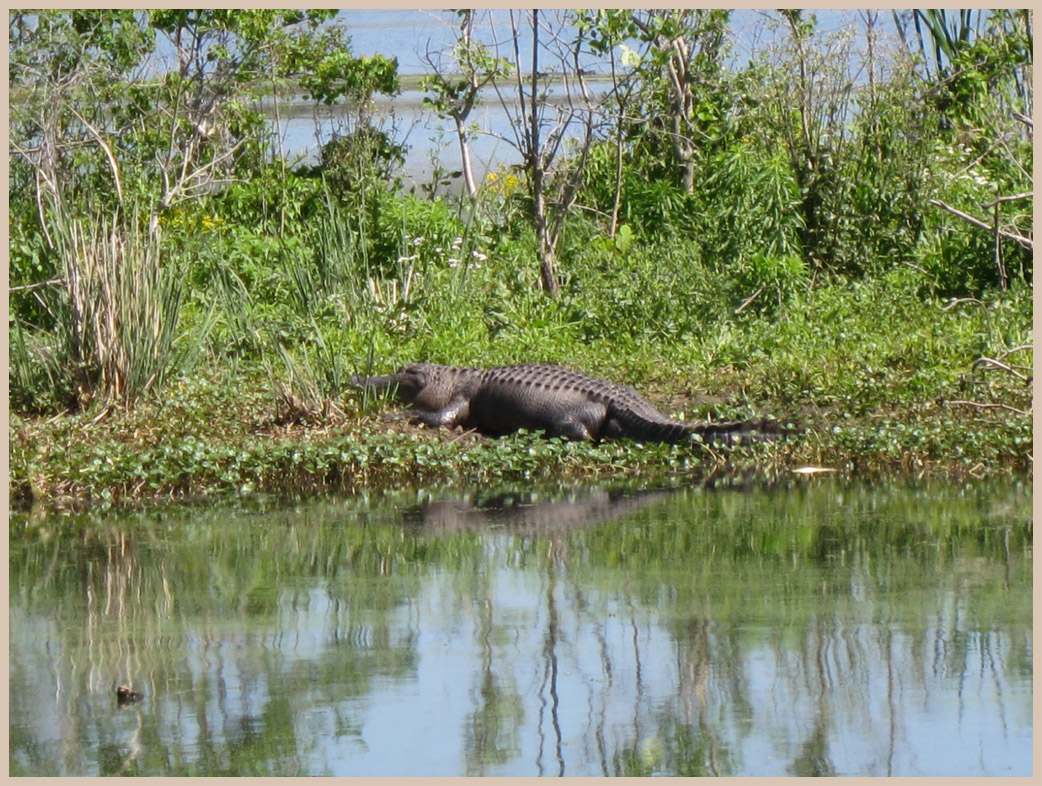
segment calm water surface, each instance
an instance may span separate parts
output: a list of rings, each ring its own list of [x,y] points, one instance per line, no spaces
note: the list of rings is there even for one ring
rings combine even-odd
[[[490,489],[473,495],[421,491],[284,504],[251,499],[234,508],[174,508],[135,514],[45,516],[14,514],[10,526],[10,771],[18,775],[699,775],[1030,775],[1032,771],[1031,491],[1026,482],[868,486],[829,479],[769,486],[689,487],[668,491]],[[114,688],[125,683],[144,693],[141,701],[120,707]]]

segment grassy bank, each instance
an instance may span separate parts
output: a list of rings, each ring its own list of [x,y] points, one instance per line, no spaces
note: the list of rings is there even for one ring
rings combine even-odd
[[[78,501],[132,502],[153,499],[264,492],[289,493],[455,482],[472,485],[499,479],[597,479],[607,477],[641,477],[653,482],[742,466],[783,473],[804,465],[822,466],[856,476],[894,474],[976,476],[1031,471],[1030,387],[1012,371],[1032,363],[1029,349],[1002,355],[1029,339],[1031,300],[1027,288],[989,300],[957,302],[916,298],[903,281],[881,280],[818,290],[780,319],[758,317],[720,322],[709,335],[673,344],[552,339],[528,351],[518,341],[486,340],[453,350],[451,336],[439,333],[403,343],[395,357],[373,361],[382,370],[408,359],[424,359],[437,342],[436,358],[464,365],[550,359],[636,386],[664,410],[692,419],[721,419],[764,415],[805,424],[803,434],[786,442],[727,450],[630,443],[576,444],[524,434],[493,440],[453,431],[421,429],[391,415],[400,409],[387,401],[363,402],[349,389],[332,398],[324,413],[291,408],[273,392],[272,377],[261,362],[208,371],[201,365],[169,382],[162,395],[129,408],[97,408],[66,416],[14,416],[11,425],[11,497],[15,503],[67,504]]]

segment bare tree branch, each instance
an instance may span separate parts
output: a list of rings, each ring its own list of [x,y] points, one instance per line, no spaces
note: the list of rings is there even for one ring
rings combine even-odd
[[[1033,251],[1033,240],[1014,233],[994,227],[988,223],[963,212],[939,200],[931,199],[930,204],[943,209],[977,227],[993,233],[997,232],[998,235],[1004,238],[1015,242],[1022,247],[1029,251]]]
[[[983,366],[989,369],[997,369],[1004,370],[1022,381],[1029,382],[1029,378],[1015,370],[1014,368],[998,360],[986,357],[981,357],[973,363],[974,367]]]
[[[65,278],[54,278],[48,280],[25,285],[9,287],[9,293],[25,291],[30,291],[48,286],[63,286],[67,283]]]
[[[1005,196],[1001,196],[986,204],[981,206],[985,208],[989,208],[1001,203],[1024,199],[1033,198],[1033,192],[1025,192],[1023,193]]]
[[[946,403],[954,405],[963,405],[983,409],[1001,409],[1013,412],[1025,416],[1031,416],[1032,410],[1024,410],[1000,403],[985,403],[962,400],[951,400]]]
[[[119,202],[123,204],[123,192],[118,163],[110,147],[106,142],[98,130],[79,113],[74,106],[69,105],[69,109],[83,125],[87,128],[106,154],[111,169],[113,173],[113,177],[117,192]]]
[[[1028,126],[1029,128],[1033,128],[1033,120],[1028,116],[1016,111],[1012,111],[1012,116],[1017,120]]]

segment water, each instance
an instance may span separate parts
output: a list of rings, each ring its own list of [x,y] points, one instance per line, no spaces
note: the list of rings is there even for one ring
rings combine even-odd
[[[352,51],[357,56],[383,55],[397,58],[399,74],[407,78],[431,73],[430,59],[452,72],[451,60],[439,61],[440,54],[451,50],[459,21],[453,12],[434,10],[342,10],[338,17],[350,34]],[[388,128],[394,128],[395,139],[409,147],[403,169],[407,185],[428,184],[433,174],[432,156],[444,172],[460,171],[461,158],[452,124],[422,107],[424,92],[407,90],[393,99],[377,100],[377,107]],[[351,127],[351,111],[342,106],[328,107],[285,108],[276,129],[282,138],[283,151],[289,158],[315,164],[322,146],[336,133],[343,133]],[[468,122],[477,123],[478,133],[472,141],[473,162],[478,180],[500,167],[521,164],[522,158],[510,141],[513,137],[512,122],[493,90],[484,90]],[[732,49],[728,64],[738,68],[787,35],[777,13],[740,9],[733,12],[730,25]],[[474,38],[513,62],[509,12],[502,9],[476,15]],[[852,10],[815,10],[818,32],[829,36],[850,29],[857,60],[867,47],[862,13]],[[880,13],[874,24],[882,45],[896,45],[896,28],[891,13]],[[522,65],[531,63],[531,33],[524,12],[519,20],[519,58]],[[580,67],[602,76],[611,73],[607,58],[585,53]],[[561,69],[548,50],[541,61],[548,70]],[[572,122],[565,135],[571,139],[581,135],[580,123]],[[591,80],[594,92],[607,91],[608,83]],[[545,24],[554,25],[555,12],[544,11]],[[855,68],[858,80],[868,79],[863,70]],[[640,44],[630,40],[627,45],[636,50]],[[457,181],[450,190],[460,187]]]
[[[696,487],[654,492],[486,490],[477,497],[413,492],[283,504],[248,499],[236,508],[172,508],[136,514],[13,516],[10,531],[10,771],[19,775],[753,775],[1029,775],[1032,770],[1031,493],[1023,483],[865,486],[828,479],[772,486]],[[118,683],[142,691],[143,700],[121,707],[113,691]]]
[[[405,150],[402,172],[406,188],[429,185],[435,173],[435,163],[441,174],[457,172],[449,191],[454,192],[463,187],[458,175],[462,168],[462,157],[451,121],[445,121],[423,106],[424,93],[417,90],[405,90],[393,98],[377,97],[373,103],[379,122]],[[280,107],[277,123],[269,100],[258,104],[265,110],[274,132],[280,135],[283,154],[291,163],[315,164],[319,161],[322,146],[335,136],[349,134],[356,123],[353,109],[342,105],[316,107],[305,102],[294,102]],[[514,132],[514,121],[520,116],[518,107],[504,108],[492,91],[484,90],[468,122],[477,124],[478,132],[470,142],[471,158],[476,180],[480,183],[489,172],[523,163]],[[566,108],[560,100],[563,93],[560,85],[551,85],[547,89],[555,117],[560,107],[562,124],[567,118]],[[592,80],[588,87],[593,97],[601,96],[611,87],[608,82]],[[582,131],[580,121],[571,118],[566,138],[575,139]]]
[[[458,29],[458,18],[454,12],[434,9],[420,10],[396,9],[392,10],[351,9],[339,11],[338,18],[350,35],[352,52],[359,56],[383,55],[398,58],[400,75],[428,74],[430,56],[449,49],[455,41],[454,34]],[[763,48],[778,42],[788,33],[779,13],[769,10],[734,9],[730,18],[733,64],[742,64]],[[498,45],[499,56],[513,58],[509,10],[494,9],[489,11],[479,10],[475,17],[474,38],[492,49]],[[863,12],[852,9],[823,9],[812,11],[817,21],[816,30],[821,35],[832,35],[848,29],[854,30],[857,48],[864,49],[865,43]],[[531,62],[531,45],[530,20],[526,12],[515,13],[519,32],[519,56],[522,63]],[[876,34],[888,38],[897,37],[896,27],[891,12],[879,12],[875,20]],[[585,54],[581,66],[603,73],[608,69],[607,59]],[[549,9],[541,12],[544,29],[555,24],[556,11]],[[635,49],[638,43],[631,41],[627,44]]]

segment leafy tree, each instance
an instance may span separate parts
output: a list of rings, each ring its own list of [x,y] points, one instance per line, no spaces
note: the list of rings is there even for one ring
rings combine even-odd
[[[584,28],[573,29],[571,12],[563,11],[544,13],[537,9],[525,12],[509,11],[510,70],[511,82],[492,79],[490,83],[510,123],[510,135],[501,138],[520,153],[528,202],[528,223],[535,234],[542,289],[555,297],[559,287],[557,268],[558,245],[578,191],[600,111],[600,103],[588,88],[585,69],[579,64],[587,43]],[[520,40],[524,34],[522,25],[531,33],[531,61],[522,62]],[[550,85],[556,82],[563,92],[559,100],[551,100]],[[504,65],[499,75],[504,76],[508,71]],[[566,157],[570,143],[573,147]]]
[[[375,92],[397,92],[396,62],[383,57],[353,58],[345,29],[332,23],[334,10],[159,9],[150,11],[99,10],[10,12],[11,182],[9,197],[15,216],[11,281],[17,286],[11,309],[29,330],[58,330],[65,348],[49,360],[58,368],[70,364],[84,370],[85,388],[101,382],[106,397],[125,394],[126,384],[105,382],[107,364],[96,341],[88,340],[85,316],[91,275],[84,260],[93,256],[99,271],[114,265],[162,277],[163,229],[179,208],[227,192],[230,186],[264,173],[270,148],[265,119],[255,100],[272,86],[299,85],[317,102],[366,101]],[[105,301],[113,312],[97,317],[124,335],[110,337],[113,346],[133,340],[126,319],[117,315],[127,305],[118,294]],[[171,44],[173,67],[152,61],[160,35]],[[176,310],[162,308],[135,316],[139,320],[176,320]],[[124,259],[130,252],[143,254],[139,264]],[[151,333],[166,335],[167,328],[155,324]],[[180,294],[171,291],[169,304],[180,303]],[[155,383],[162,374],[147,375]]]
[[[916,11],[913,16],[926,84],[925,101],[937,117],[938,128],[931,205],[947,214],[928,216],[933,229],[925,249],[925,266],[941,290],[954,293],[974,292],[994,283],[1004,290],[1013,276],[1030,280],[1033,226],[1031,210],[1024,205],[1032,198],[1032,39],[1031,11],[1000,9],[983,12],[960,11],[957,20],[938,10]],[[948,228],[953,215],[961,221],[956,232]]]
[[[476,12],[472,9],[456,10],[459,20],[456,41],[448,53],[449,66],[427,52],[426,61],[433,72],[422,80],[421,87],[430,93],[424,100],[424,104],[434,110],[438,115],[452,120],[461,152],[462,175],[467,195],[473,200],[477,195],[478,188],[474,175],[470,151],[470,142],[475,132],[466,122],[478,101],[481,90],[497,79],[510,77],[512,67],[508,59],[493,55],[487,46],[472,36]],[[447,68],[456,68],[452,75]]]
[[[614,116],[612,120],[614,138],[612,142],[614,171],[609,182],[613,183],[608,236],[615,239],[619,223],[619,216],[622,205],[625,150],[624,142],[628,114],[633,111],[631,105],[637,81],[627,77],[640,62],[640,55],[622,42],[638,37],[638,28],[630,11],[615,9],[600,9],[593,11],[577,11],[576,26],[586,31],[591,51],[602,56],[607,55],[612,88],[607,101],[614,106]],[[597,172],[598,180],[607,180],[607,172]],[[593,178],[587,177],[586,184],[594,182]],[[620,57],[615,56],[618,49]]]
[[[713,140],[713,129],[728,108],[723,100],[728,94],[721,87],[724,77],[725,34],[730,12],[725,10],[686,9],[682,10],[651,10],[634,12],[631,18],[644,48],[635,70],[642,85],[642,104],[638,116],[646,119],[636,126],[650,152],[659,151],[660,160],[669,162],[669,177],[688,193],[693,192],[697,162],[701,149]]]

